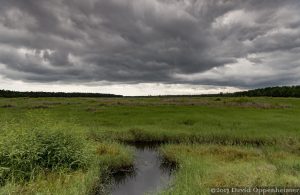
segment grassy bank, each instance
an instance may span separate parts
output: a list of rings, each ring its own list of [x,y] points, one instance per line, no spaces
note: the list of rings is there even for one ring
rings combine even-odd
[[[33,129],[29,131],[22,130],[18,130],[6,132],[1,136],[0,145],[0,179],[1,183],[0,194],[60,194],[64,195],[79,194],[107,194],[106,186],[110,181],[110,174],[112,171],[131,166],[133,162],[133,153],[132,149],[114,142],[90,142],[83,136],[75,132],[46,129],[41,130]]]
[[[96,191],[105,191],[104,183],[110,170],[131,166],[133,159],[133,150],[123,144],[127,142],[163,142],[167,144],[161,148],[162,154],[168,159],[177,163],[179,167],[175,174],[174,184],[163,193],[170,194],[190,194],[207,193],[208,188],[214,186],[274,185],[287,186],[299,186],[300,171],[299,166],[300,142],[300,100],[295,98],[213,98],[180,97],[176,98],[24,98],[0,99],[0,166],[1,194],[84,194]]]
[[[251,147],[232,146],[204,145],[195,144],[193,145],[170,145],[164,146],[161,150],[162,154],[169,160],[177,163],[179,167],[176,174],[174,186],[161,194],[209,194],[209,187],[232,187],[271,186],[276,186],[295,187],[300,185],[300,155],[272,147],[255,148]]]

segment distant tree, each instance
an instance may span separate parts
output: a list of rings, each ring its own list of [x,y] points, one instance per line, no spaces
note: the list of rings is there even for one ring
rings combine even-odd
[[[270,87],[258,89],[250,90],[249,91],[237,92],[230,95],[232,96],[242,96],[257,97],[261,96],[272,97],[300,97],[300,86],[284,86],[280,87]]]
[[[95,93],[79,93],[75,92],[73,93],[55,92],[21,92],[6,90],[0,90],[0,97],[12,98],[17,97],[31,97],[35,98],[40,97],[123,97],[120,95],[109,94]]]

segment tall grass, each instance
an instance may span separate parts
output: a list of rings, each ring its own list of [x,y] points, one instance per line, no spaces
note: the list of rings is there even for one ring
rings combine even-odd
[[[16,134],[11,133],[2,137],[0,144],[0,184],[3,185],[8,181],[12,181],[16,182],[21,181],[27,181],[33,179],[40,171],[47,172],[61,170],[63,169],[68,170],[76,170],[80,168],[87,168],[88,158],[84,151],[84,142],[81,138],[69,133],[57,131],[23,131]]]
[[[165,131],[167,130],[155,131],[147,130],[139,128],[132,128],[127,131],[120,131],[122,132],[115,131],[111,131],[97,132],[93,131],[89,132],[90,139],[101,141],[106,140],[117,140],[121,142],[149,142],[172,143],[189,143],[208,144],[231,145],[242,145],[259,146],[270,145],[283,144],[287,144],[287,141],[290,141],[290,144],[295,144],[298,138],[290,138],[291,140],[283,140],[269,136],[255,136],[257,137],[246,135],[232,134],[224,132],[218,132],[220,133],[212,132],[205,132],[201,133],[199,132]]]
[[[270,146],[259,148],[240,146],[198,145],[200,144],[183,144],[179,145],[166,145],[161,148],[161,152],[168,160],[177,162],[179,168],[175,174],[175,180],[169,189],[165,190],[162,194],[174,195],[191,194],[209,194],[209,187],[238,187],[273,186],[296,187],[300,185],[300,176],[299,165],[300,159],[298,155],[276,148]]]

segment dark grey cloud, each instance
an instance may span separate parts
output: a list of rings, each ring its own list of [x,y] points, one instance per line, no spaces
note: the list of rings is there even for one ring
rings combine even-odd
[[[292,0],[167,0],[71,0],[67,1],[59,0],[28,0],[24,1],[16,0],[0,0],[0,64],[6,68],[2,68],[0,75],[8,78],[25,81],[46,82],[58,81],[63,82],[77,82],[102,81],[128,83],[149,83],[153,82],[168,83],[181,83],[219,85],[246,87],[287,84],[297,84],[300,80],[300,11],[300,0]]]

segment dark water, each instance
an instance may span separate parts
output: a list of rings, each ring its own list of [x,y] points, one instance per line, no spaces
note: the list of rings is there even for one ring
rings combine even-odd
[[[134,168],[132,172],[127,174],[121,174],[119,177],[115,176],[112,187],[111,192],[112,195],[142,195],[146,193],[154,194],[159,191],[168,186],[171,179],[171,175],[172,171],[171,167],[167,166],[164,166],[160,157],[158,153],[155,148],[145,147],[137,147],[136,150],[135,160],[134,164]]]

